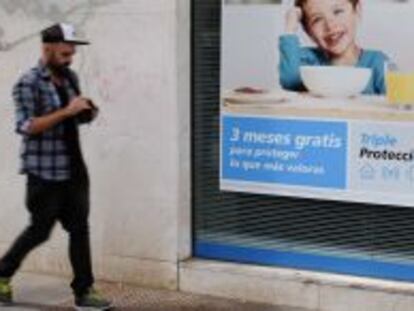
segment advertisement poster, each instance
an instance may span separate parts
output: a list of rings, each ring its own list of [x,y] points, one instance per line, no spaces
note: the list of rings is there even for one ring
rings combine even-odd
[[[410,1],[376,0],[306,0],[302,1],[256,0],[224,0],[222,14],[221,89],[221,141],[220,190],[272,195],[278,195],[414,207],[414,107],[414,60],[411,52],[414,48],[407,38],[409,30],[414,24],[410,17],[414,14],[414,3]],[[398,16],[398,24],[389,16]]]

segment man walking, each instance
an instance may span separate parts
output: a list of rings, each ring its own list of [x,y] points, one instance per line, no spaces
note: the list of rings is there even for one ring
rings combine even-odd
[[[18,80],[13,89],[13,96],[16,107],[16,132],[22,135],[21,172],[27,176],[26,191],[26,205],[31,217],[30,223],[17,239],[0,261],[0,302],[11,303],[13,298],[11,283],[11,279],[29,252],[48,239],[53,227],[58,220],[69,235],[69,255],[74,277],[71,284],[74,294],[76,308],[81,311],[83,307],[104,310],[110,309],[110,302],[101,297],[93,287],[94,279],[92,270],[89,237],[89,181],[87,169],[83,159],[79,141],[78,124],[93,120],[97,113],[97,109],[89,99],[82,97],[77,76],[69,67],[75,54],[77,45],[84,45],[88,42],[77,39],[73,25],[68,24],[56,24],[42,31],[42,57],[37,66],[31,69]]]

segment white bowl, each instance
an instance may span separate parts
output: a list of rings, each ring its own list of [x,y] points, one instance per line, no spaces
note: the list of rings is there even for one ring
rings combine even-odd
[[[301,78],[306,88],[312,93],[319,96],[332,97],[346,97],[358,95],[365,89],[371,77],[372,70],[368,68],[363,68],[340,66],[301,66],[300,69]]]

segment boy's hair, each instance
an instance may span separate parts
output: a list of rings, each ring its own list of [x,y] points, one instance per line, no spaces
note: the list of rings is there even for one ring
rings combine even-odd
[[[303,7],[303,5],[308,1],[306,0],[295,0],[295,6],[297,6],[301,8]],[[358,4],[361,1],[359,0],[347,0],[353,5],[354,9]]]
[[[299,7],[299,8],[303,9],[303,7],[306,3],[309,0],[295,0],[295,6]],[[360,2],[360,0],[348,0],[352,5],[354,8],[355,9]],[[306,26],[305,17],[304,15],[301,21],[302,25],[306,32],[308,31]]]

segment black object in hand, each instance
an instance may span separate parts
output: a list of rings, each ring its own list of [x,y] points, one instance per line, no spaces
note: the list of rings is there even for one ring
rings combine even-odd
[[[87,99],[87,102],[90,107],[90,109],[86,109],[80,112],[77,116],[78,121],[82,123],[88,123],[92,121],[95,117],[97,114],[99,109],[98,108],[91,100]]]

